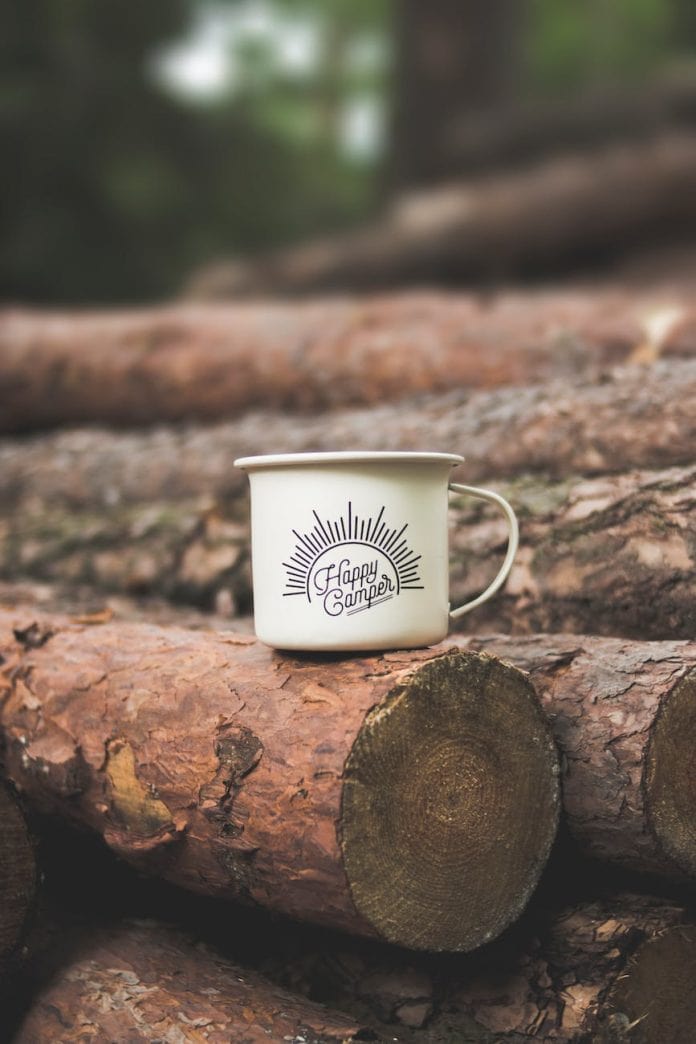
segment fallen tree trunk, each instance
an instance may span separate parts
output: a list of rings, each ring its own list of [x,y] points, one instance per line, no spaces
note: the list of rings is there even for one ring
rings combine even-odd
[[[561,635],[457,639],[458,647],[495,655],[529,673],[547,714],[563,759],[563,804],[568,829],[583,853],[633,870],[669,876],[696,876],[696,782],[690,768],[696,735],[696,642],[632,642],[619,639]]]
[[[5,696],[2,712],[8,771],[33,801],[95,828],[127,860],[196,891],[250,900],[295,917],[424,949],[467,951],[490,939],[518,916],[535,886],[557,829],[558,799],[556,752],[531,687],[523,675],[486,657],[420,651],[367,659],[320,657],[294,659],[272,652],[250,637],[121,624],[92,627],[8,612],[0,618]]]
[[[567,154],[516,170],[426,189],[399,197],[382,219],[356,231],[245,262],[219,264],[195,276],[190,292],[200,297],[226,298],[259,293],[303,293],[321,290],[366,290],[432,282],[435,273],[440,284],[509,279],[521,273],[556,276],[564,264],[577,268],[580,258],[614,257],[641,242],[669,239],[696,225],[696,202],[691,191],[696,160],[696,142],[690,133],[665,133],[643,141],[616,144],[589,152]]]
[[[247,476],[230,465],[235,458],[256,453],[350,450],[420,450],[428,448],[464,454],[467,462],[456,478],[471,481],[539,472],[561,480],[579,472],[587,475],[692,463],[696,434],[696,363],[696,359],[659,361],[650,367],[614,367],[601,382],[556,380],[524,387],[430,395],[393,404],[300,417],[265,411],[249,413],[233,422],[207,427],[162,427],[149,431],[115,432],[103,429],[74,429],[30,438],[6,439],[0,443],[0,500],[5,515],[23,502],[43,512],[77,508],[88,511],[139,504],[213,498],[227,502],[246,490]]]
[[[34,846],[24,815],[14,795],[4,783],[0,782],[0,978],[19,950],[34,906],[37,886],[37,871]]]
[[[292,994],[245,970],[179,932],[150,922],[137,921],[95,931],[93,927],[71,941],[70,959],[65,963],[65,945],[58,947],[58,953],[44,957],[44,967],[53,959],[52,976],[43,984],[14,1039],[17,1044],[35,1044],[39,1041],[79,1042],[88,1038],[107,1041],[195,1041],[227,1044],[231,1041],[259,1044],[271,1041],[310,1041],[314,1044],[345,1044],[363,1038],[370,1027]]]
[[[486,627],[516,633],[570,631],[655,639],[693,636],[696,622],[696,470],[694,466],[655,472],[634,472],[602,478],[574,479],[553,483],[525,478],[497,488],[506,494],[521,519],[520,550],[505,589],[457,625],[465,629]],[[0,574],[6,579],[31,578],[67,585],[85,584],[106,591],[162,596],[229,615],[250,613],[252,604],[247,501],[239,496],[218,509],[198,503],[153,503],[86,510],[65,510],[40,502],[12,513],[4,520],[5,538],[0,555]],[[498,567],[506,541],[505,524],[497,514],[466,497],[451,500],[451,601],[457,606],[484,589]]]
[[[556,375],[566,379],[601,372],[644,352],[692,356],[696,342],[696,319],[687,294],[677,299],[618,291],[565,291],[507,294],[494,298],[426,293],[288,303],[259,302],[224,306],[182,305],[130,312],[94,313],[50,313],[8,310],[0,315],[0,431],[12,432],[69,424],[151,425],[159,421],[225,419],[255,407],[301,410],[375,404],[425,392],[524,384]]]

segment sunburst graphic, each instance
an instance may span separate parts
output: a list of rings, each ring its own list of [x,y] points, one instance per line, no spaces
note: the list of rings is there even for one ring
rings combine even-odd
[[[354,614],[386,601],[406,590],[423,590],[418,564],[422,556],[412,550],[405,535],[409,523],[391,528],[384,519],[385,507],[381,507],[378,514],[362,517],[355,512],[349,500],[346,512],[336,518],[320,517],[315,509],[313,526],[303,532],[291,529],[296,541],[293,552],[283,564],[287,575],[284,596],[304,595],[309,602],[322,601],[326,612],[332,616]]]

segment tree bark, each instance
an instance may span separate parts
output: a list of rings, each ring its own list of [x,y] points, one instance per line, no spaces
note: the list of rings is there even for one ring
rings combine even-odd
[[[456,1041],[549,1040],[565,1042],[644,1040],[657,1043],[690,1038],[672,1034],[677,1026],[692,1031],[695,1015],[691,981],[696,963],[696,935],[692,913],[677,901],[625,892],[594,899],[565,899],[562,906],[542,907],[543,893],[518,924],[491,945],[472,954],[433,959],[431,955],[380,949],[364,940],[329,940],[319,948],[289,937],[260,958],[259,969],[281,985],[310,997],[320,996],[357,1019],[375,1019],[400,1033],[401,1026],[428,1027],[423,1039],[434,1044]],[[649,1015],[640,1028],[647,1036],[621,1035],[621,1030],[647,1010]],[[646,969],[655,979],[645,982]]]
[[[442,130],[469,113],[485,112],[490,120],[495,120],[495,112],[517,87],[520,8],[513,0],[437,0],[426,5],[414,0],[400,0],[395,6],[396,66],[395,81],[396,88],[392,140],[392,179],[396,185],[407,186],[440,180],[452,174],[451,156]]]
[[[596,475],[642,468],[661,468],[692,463],[696,434],[696,360],[671,359],[644,366],[615,367],[599,381],[558,379],[519,387],[469,393],[462,391],[425,395],[411,400],[358,409],[338,409],[327,414],[289,417],[278,412],[252,411],[232,422],[203,427],[159,427],[153,430],[118,432],[98,428],[56,432],[30,438],[4,439],[0,444],[0,503],[6,516],[19,504],[35,506],[37,515],[66,508],[88,510],[210,498],[228,502],[246,489],[247,477],[229,464],[237,457],[258,453],[348,450],[421,450],[425,447],[464,454],[467,462],[455,478],[464,482],[539,473],[561,480],[575,474]]]
[[[569,478],[556,482],[524,477],[494,486],[506,495],[519,515],[521,526],[520,549],[505,589],[457,624],[457,628],[481,627],[520,634],[544,631],[569,631],[654,639],[693,636],[696,617],[696,466],[651,472],[638,471],[600,478]],[[64,585],[90,585],[103,591],[165,597],[227,615],[251,613],[252,603],[247,498],[232,497],[227,504],[151,503],[78,510],[61,510],[49,487],[46,503],[27,496],[28,507],[14,511],[3,522],[5,540],[0,555],[0,574],[6,579],[32,578]],[[470,498],[452,498],[451,525],[451,601],[458,606],[484,589],[500,565],[506,538],[503,518]]]
[[[509,485],[496,484],[517,510],[521,526],[520,549],[505,589],[464,621],[466,627],[489,628],[518,634],[562,631],[623,636],[641,639],[692,638],[696,631],[696,466],[656,472],[634,472],[603,478],[570,480],[556,484],[539,484],[524,479]],[[452,604],[456,606],[483,589],[498,567],[506,539],[505,523],[467,501],[456,502],[451,573]]]
[[[458,638],[457,646],[493,655],[529,673],[542,701],[562,755],[563,803],[569,831],[584,854],[638,871],[673,877],[696,875],[696,783],[690,769],[696,733],[696,643],[684,641],[634,642],[619,639],[562,635],[523,637]]]
[[[3,541],[0,547],[0,575],[9,580],[32,578],[57,584],[68,590],[119,593],[134,597],[154,596],[211,610],[228,617],[251,612],[251,581],[249,555],[248,505],[245,497],[219,511],[211,502],[151,502],[92,510],[64,511],[41,507],[35,502],[27,513],[20,511],[1,521]]]
[[[285,1040],[313,1042],[317,1044],[344,1044],[362,1038],[366,1025],[282,990],[173,929],[141,921],[85,932],[72,941],[67,963],[64,943],[53,956],[53,975],[44,983],[14,1039],[17,1044],[34,1044],[38,1041],[80,1042],[89,1038],[104,1041],[168,1041],[255,1044]]]
[[[398,952],[383,952],[355,943],[350,950],[340,946],[318,953],[290,946],[260,962],[275,980],[309,995],[318,992],[357,1018],[372,1017],[391,1024],[427,1019],[427,1041],[484,1040],[530,1039],[555,1041],[640,1042],[690,1041],[696,1013],[691,985],[696,968],[696,931],[691,913],[678,903],[651,896],[620,893],[599,900],[565,903],[562,909],[534,909],[504,937],[476,954],[435,963],[423,954],[415,961]],[[643,1015],[638,1032],[626,1028]]]
[[[0,314],[0,431],[9,432],[89,422],[113,425],[149,425],[161,421],[225,419],[259,406],[294,411],[380,403],[430,391],[517,385],[553,377],[597,376],[617,364],[645,354],[693,355],[696,344],[696,318],[685,293],[668,302],[642,291],[639,295],[613,290],[504,294],[495,299],[426,293],[288,303],[257,302],[223,306],[181,305],[134,312],[90,313],[46,313],[12,310]]]
[[[563,155],[515,171],[428,188],[398,197],[382,218],[356,231],[244,262],[220,264],[196,274],[189,289],[196,296],[224,298],[271,293],[311,293],[321,290],[362,291],[415,285],[488,284],[523,276],[557,278],[560,271],[588,269],[642,245],[684,240],[696,224],[696,202],[691,191],[696,160],[696,140],[685,132],[661,134],[643,142],[622,143],[589,152]]]
[[[37,885],[37,870],[33,840],[23,813],[15,797],[6,784],[0,781],[0,977],[15,956],[21,944],[34,907]]]
[[[160,598],[131,597],[121,594],[109,594],[92,587],[55,584],[23,580],[14,582],[0,580],[0,608],[41,612],[70,617],[75,623],[98,624],[116,620],[152,623],[162,626],[173,625],[189,629],[228,630],[231,624],[230,614],[206,612],[188,605],[178,605]],[[241,634],[253,634],[254,626],[252,616],[234,616],[234,630]]]
[[[11,612],[1,615],[4,697],[2,715],[9,773],[34,801],[96,829],[125,859],[195,891],[246,899],[295,917],[428,950],[469,950],[497,934],[519,915],[537,882],[555,834],[559,803],[556,753],[532,688],[522,674],[487,657],[426,650],[367,658],[322,656],[293,659],[267,649],[251,637],[122,624],[87,625]]]
[[[497,1035],[520,1033],[526,1038],[564,1042],[592,1041],[598,1044],[686,1042],[692,1040],[696,1014],[692,985],[696,967],[696,930],[686,910],[678,905],[650,897],[627,894],[566,909],[546,924],[536,925],[535,938],[520,950],[509,944],[492,948],[452,994],[449,1005],[462,1014],[468,1014],[479,1027]]]

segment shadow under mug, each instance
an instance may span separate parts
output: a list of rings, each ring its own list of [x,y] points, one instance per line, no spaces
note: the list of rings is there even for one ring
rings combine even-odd
[[[505,582],[518,546],[518,522],[508,502],[492,491],[449,482],[452,468],[465,462],[462,456],[432,452],[334,452],[272,455],[240,458],[233,463],[249,474],[251,493],[251,533],[255,628],[259,639],[276,648],[292,650],[367,650],[423,647],[445,639],[450,618],[457,618],[490,598]],[[494,503],[505,515],[509,531],[507,551],[497,576],[480,595],[458,608],[449,608],[448,491],[466,494]]]

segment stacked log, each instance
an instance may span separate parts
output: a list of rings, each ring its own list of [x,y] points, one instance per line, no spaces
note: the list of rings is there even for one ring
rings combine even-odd
[[[490,867],[463,853],[450,867],[447,852],[428,865],[440,828],[454,831],[447,845],[473,849],[489,840],[480,809],[489,802],[501,831],[508,831],[536,786],[536,833],[506,836],[514,873],[495,855],[500,888],[530,894],[554,831],[553,759],[522,675],[499,664],[513,662],[533,678],[564,760],[563,795],[566,823],[584,853],[636,870],[678,879],[696,874],[696,802],[688,769],[696,728],[691,709],[696,681],[696,646],[689,641],[635,642],[595,637],[461,638],[457,656],[450,641],[432,650],[358,658],[289,657],[272,652],[249,635],[196,633],[120,622],[91,627],[49,617],[22,628],[16,614],[4,613],[2,645],[8,692],[2,715],[9,773],[27,792],[98,830],[118,852],[198,891],[240,893],[299,917],[358,930],[428,949],[465,949],[487,930],[469,925],[463,909],[456,911],[457,928],[441,923],[428,895],[439,872],[443,891],[458,886],[462,905],[482,906]],[[390,909],[402,901],[428,913],[435,936],[427,940],[405,922],[411,914]],[[317,873],[279,881],[300,849],[318,859]],[[392,875],[403,877],[407,850],[411,852],[414,895],[393,897]],[[504,764],[511,779],[529,779],[514,798],[503,786],[492,764]],[[403,767],[390,751],[408,746],[412,792],[404,792]],[[273,745],[284,744],[291,729],[295,754],[279,769]],[[340,821],[341,846],[328,840],[332,815]],[[363,847],[368,822],[376,841],[372,854]],[[501,926],[507,904],[524,906],[500,892]],[[500,722],[507,718],[519,733],[514,743]],[[278,724],[262,734],[259,723],[271,716]],[[420,801],[430,810],[421,824],[416,816]],[[529,753],[536,745],[546,752],[541,760]],[[427,721],[425,746],[416,740]],[[444,916],[456,900],[449,894]]]
[[[696,392],[694,361],[652,367],[648,381],[642,368],[617,370],[602,384],[585,383],[572,391],[562,381],[464,396],[461,392],[370,410],[347,410],[331,415],[292,420],[261,412],[218,427],[119,434],[89,429],[6,442],[0,451],[1,528],[0,571],[7,580],[25,577],[70,587],[166,598],[231,616],[252,611],[246,478],[230,465],[236,455],[251,451],[345,448],[422,448],[425,444],[463,451],[468,460],[457,479],[485,481],[508,495],[522,519],[521,550],[506,590],[462,624],[518,633],[556,630],[624,635],[637,638],[690,637],[694,632],[694,525],[692,448],[696,434],[692,400]],[[455,605],[481,590],[496,568],[505,536],[497,518],[471,501],[453,503],[452,601]]]
[[[694,436],[694,319],[685,297],[648,297],[646,316],[631,293],[565,292],[484,299],[428,294],[276,305],[179,306],[110,317],[7,313],[0,323],[0,390],[4,431],[31,432],[0,445],[0,600],[13,608],[0,613],[0,727],[4,770],[31,806],[90,830],[139,871],[199,892],[356,935],[356,946],[345,959],[334,936],[332,961],[296,949],[255,961],[272,980],[353,1013],[346,1034],[360,1032],[369,1016],[443,1040],[472,1034],[558,1040],[691,1040],[696,1022],[689,985],[695,966],[693,913],[679,901],[613,894],[589,903],[566,856],[612,868],[613,889],[631,878],[671,895],[687,894],[696,873],[696,797],[689,767],[696,731]],[[458,634],[434,649],[374,656],[287,656],[262,647],[237,615],[251,610],[246,480],[230,463],[247,453],[345,448],[461,450],[468,462],[455,479],[492,486],[508,496],[521,518],[521,550],[505,590],[465,622],[479,634]],[[225,982],[244,977],[250,988],[219,1009],[206,954],[195,979],[189,942],[154,926],[127,925],[99,933],[37,998],[21,1039],[57,1038],[79,1009],[70,1033],[129,1034],[131,1015],[151,1034],[174,1012],[185,1034],[240,1033],[240,1006],[249,1039],[345,1032],[339,1016],[303,1014],[252,973],[212,960]],[[484,588],[503,551],[505,533],[485,506],[452,499],[452,603]],[[570,906],[544,908],[549,889],[536,890],[553,843],[561,802],[565,839],[546,873]],[[0,887],[29,897],[36,871],[1,862]],[[35,434],[36,428],[95,420],[140,430],[89,429]]]
[[[276,654],[248,635],[196,632],[125,623],[81,626],[59,618],[29,619],[5,612],[0,619],[4,699],[0,715],[6,742],[6,770],[36,804],[96,829],[116,852],[138,866],[196,891],[247,900],[294,917],[429,950],[470,950],[498,934],[519,916],[537,883],[556,832],[559,805],[557,752],[531,685],[520,672],[484,655],[443,650],[396,653],[378,658],[315,657],[298,659]]]
[[[0,317],[0,431],[30,431],[62,424],[104,423],[123,426],[196,419],[210,421],[233,417],[256,406],[290,411],[332,409],[344,405],[373,405],[431,391],[519,385],[556,376],[567,379],[601,374],[619,363],[664,355],[693,356],[696,324],[688,293],[672,300],[612,291],[505,294],[496,300],[473,296],[427,293],[355,299],[349,297],[300,303],[256,303],[216,306],[179,305],[128,313],[84,314],[6,311]]]
[[[696,465],[653,471],[632,471],[610,476],[552,481],[532,478],[492,484],[511,501],[521,519],[520,550],[505,590],[460,625],[516,633],[567,631],[655,639],[693,636],[696,622]],[[87,585],[100,591],[164,597],[228,615],[250,613],[252,604],[247,491],[227,504],[188,501],[156,502],[70,509],[23,501],[5,517],[5,551],[0,557],[0,569],[5,579],[29,578],[69,586]],[[461,604],[483,589],[497,570],[505,548],[506,528],[496,513],[467,497],[452,498],[451,604]]]
[[[507,660],[530,674],[544,706],[563,757],[563,801],[566,824],[581,849],[586,855],[630,869],[675,878],[685,875],[692,880],[696,874],[696,793],[690,768],[693,745],[696,740],[696,643],[684,641],[647,642],[573,635],[529,636],[525,637],[461,638],[459,645]]]
[[[616,366],[607,371],[601,381],[556,379],[488,390],[462,389],[359,408],[337,408],[328,413],[292,416],[267,410],[251,410],[233,421],[208,425],[166,426],[124,432],[92,427],[5,439],[0,444],[0,501],[4,513],[33,505],[94,512],[107,507],[196,501],[199,497],[231,502],[246,488],[246,477],[230,465],[235,458],[256,453],[383,449],[401,451],[439,448],[464,455],[467,463],[454,477],[463,483],[533,474],[557,480],[692,464],[696,425],[692,404],[696,394],[696,359],[669,359],[646,366]]]
[[[318,1044],[345,1044],[362,1039],[379,1039],[369,1026],[288,993],[173,929],[140,920],[94,930],[93,925],[71,940],[68,961],[64,945],[58,949],[63,959],[37,993],[32,1006],[13,1039],[18,1044],[35,1044],[39,1041],[79,1042],[88,1039],[135,1042],[176,1041],[259,1044],[269,1041],[303,1041]],[[56,953],[43,956],[44,966],[56,960]]]
[[[556,483],[520,482],[497,486],[517,508],[521,522],[520,551],[503,595],[477,609],[475,626],[513,633],[570,632],[632,637],[638,639],[691,638],[696,630],[696,502],[694,496],[696,469],[692,466],[661,471],[632,472],[591,479],[578,478]],[[483,589],[495,572],[505,545],[505,535],[498,519],[483,513],[476,502],[462,500],[453,538],[452,601],[456,605]]]
[[[564,909],[549,921],[526,946],[509,947],[507,953],[492,953],[454,993],[454,1006],[471,1015],[477,1024],[495,1034],[520,1033],[525,1038],[548,1040],[589,1040],[609,1044],[625,1041],[653,1044],[692,1040],[696,1016],[692,984],[696,963],[696,933],[687,910],[675,903],[639,895],[621,895]]]
[[[636,1040],[653,1044],[692,1039],[696,1013],[692,985],[696,964],[696,933],[689,910],[679,902],[635,893],[613,893],[602,899],[584,900],[548,909],[539,909],[494,944],[467,957],[451,958],[443,965],[406,953],[382,952],[334,939],[313,951],[289,941],[278,953],[268,954],[261,964],[266,973],[298,992],[310,995],[317,990],[356,1017],[370,1017],[391,1025],[398,1036],[403,1026],[419,1026],[427,1019],[427,1040],[593,1040],[605,1044]]]

